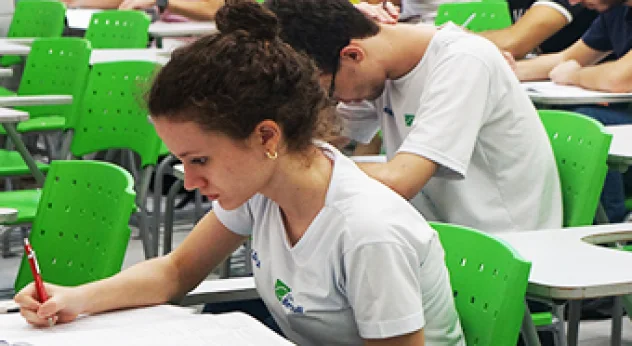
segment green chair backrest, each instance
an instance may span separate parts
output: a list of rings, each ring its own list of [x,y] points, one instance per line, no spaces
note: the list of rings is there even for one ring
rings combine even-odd
[[[91,50],[89,41],[81,38],[67,37],[49,38],[38,39],[33,42],[31,51],[27,59],[17,94],[22,95],[39,95],[62,94],[73,96],[73,103],[69,105],[63,105],[15,107],[29,112],[32,119],[41,115],[57,115],[68,116],[73,113],[80,102],[88,75]]]
[[[134,206],[133,178],[127,171],[115,165],[104,162],[74,160],[70,161],[59,160],[52,163],[44,185],[41,199],[29,238],[37,255],[42,275],[45,281],[61,285],[74,286],[108,277],[120,271],[130,236],[128,222]],[[24,255],[14,287],[17,292],[33,280],[29,265]]]
[[[512,24],[510,13],[508,5],[505,1],[487,1],[483,2],[477,1],[478,2],[442,3],[437,10],[437,16],[435,19],[435,25],[441,25],[449,21],[453,22],[457,25],[462,25],[470,20],[466,27],[469,31],[477,32],[502,29],[508,27]]]
[[[445,260],[450,276],[456,306],[466,340],[468,346],[485,345],[516,345],[518,338],[524,313],[525,297],[531,263],[525,260],[507,244],[501,240],[488,234],[469,228],[455,225],[439,223],[430,223],[438,233],[446,254]]]
[[[589,225],[593,223],[607,169],[607,163],[608,153],[612,137],[600,123],[586,116],[572,112],[556,110],[539,110],[538,112],[551,143],[557,166],[562,190],[563,208],[563,225],[567,227]]]
[[[112,48],[146,48],[149,40],[148,31],[150,23],[150,18],[144,12],[140,11],[107,10],[99,12],[93,14],[86,32],[85,37],[91,42],[93,49]]]
[[[51,37],[61,37],[64,28],[66,7],[62,2],[54,0],[46,1],[22,0],[16,3],[15,11],[6,37],[24,37],[28,38]],[[17,56],[3,56],[0,60],[0,64],[4,66],[8,66],[22,62],[22,58]]]
[[[69,120],[74,131],[70,148],[72,155],[77,157],[103,150],[112,149],[129,149],[137,153],[140,157],[142,167],[156,164],[161,141],[149,119],[148,111],[144,105],[143,98],[144,89],[149,86],[151,79],[160,66],[156,63],[144,61],[124,61],[93,64],[90,72],[86,88],[78,111],[73,118]]]

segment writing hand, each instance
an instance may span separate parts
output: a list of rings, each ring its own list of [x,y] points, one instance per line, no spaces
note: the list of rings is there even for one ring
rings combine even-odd
[[[48,318],[52,318],[54,323],[62,323],[69,322],[75,319],[83,309],[83,302],[78,292],[78,288],[57,286],[52,284],[45,283],[45,288],[50,298],[44,303],[40,303],[37,298],[36,289],[34,283],[30,283],[19,292],[14,298],[15,302],[19,305],[21,314],[26,320],[30,324],[40,327],[49,326]]]

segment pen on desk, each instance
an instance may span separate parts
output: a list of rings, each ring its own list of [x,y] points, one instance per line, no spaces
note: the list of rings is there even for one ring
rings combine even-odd
[[[461,26],[461,28],[467,29],[467,27],[476,16],[476,13],[472,13],[463,23]]]
[[[41,274],[35,253],[27,237],[24,240],[24,246],[27,257],[34,280],[36,290],[40,303],[45,303],[48,299],[48,295],[45,289],[41,275]],[[53,319],[48,317],[49,326],[53,326]]]

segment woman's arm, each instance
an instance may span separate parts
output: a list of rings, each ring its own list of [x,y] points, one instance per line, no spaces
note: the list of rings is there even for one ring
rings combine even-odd
[[[160,304],[182,296],[202,281],[214,267],[230,254],[244,241],[245,237],[232,232],[219,222],[214,213],[210,212],[197,224],[181,245],[168,255],[142,262],[119,273],[112,277],[73,288],[50,285],[46,287],[51,298],[42,304],[37,301],[34,286],[29,285],[16,295],[15,300],[20,306],[22,315],[32,324],[43,326],[48,324],[48,318],[58,318],[62,322],[72,321],[79,314],[90,314],[117,309]]]

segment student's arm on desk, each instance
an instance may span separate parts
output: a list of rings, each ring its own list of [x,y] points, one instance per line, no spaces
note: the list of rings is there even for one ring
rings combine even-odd
[[[632,50],[618,60],[590,66],[582,65],[575,61],[568,61],[555,67],[550,74],[550,78],[554,83],[580,86],[587,89],[619,93],[632,92]]]
[[[88,8],[111,9],[117,9],[123,0],[62,0],[68,7]]]
[[[358,166],[366,173],[373,178],[381,182],[405,198],[410,199],[416,195],[433,175],[437,168],[437,164],[434,162],[418,155],[403,152],[398,154],[389,161],[385,163],[358,163]]]
[[[166,9],[172,13],[182,15],[194,20],[213,20],[218,9],[225,4],[223,0],[204,0],[196,1],[174,0],[170,0]],[[155,0],[124,0],[120,5],[119,9],[144,9],[155,5]]]
[[[73,321],[79,314],[91,314],[123,308],[156,305],[182,296],[202,281],[207,275],[214,268],[243,242],[246,238],[230,231],[218,220],[214,213],[210,212],[197,224],[181,245],[168,255],[142,262],[107,279],[75,287],[64,287],[47,284],[46,289],[51,298],[44,304],[37,302],[34,285],[30,284],[17,294],[14,300],[21,306],[21,313],[29,323],[40,326],[47,326],[49,317],[58,318],[59,323]]]
[[[519,59],[523,57],[561,29],[568,24],[568,19],[556,9],[549,6],[531,6],[526,12],[516,23],[506,29],[486,31],[479,34],[490,40],[503,51],[508,51],[515,57]]]
[[[367,346],[421,346],[425,345],[425,339],[423,329],[422,329],[415,332],[395,337],[384,339],[365,339],[364,345]]]
[[[554,68],[558,65],[571,60],[577,61],[580,65],[585,66],[594,64],[604,58],[608,53],[595,50],[589,47],[580,39],[570,47],[561,52],[557,53],[542,55],[532,59],[522,60],[515,63],[512,67],[519,80],[524,81],[549,79],[549,75]]]

